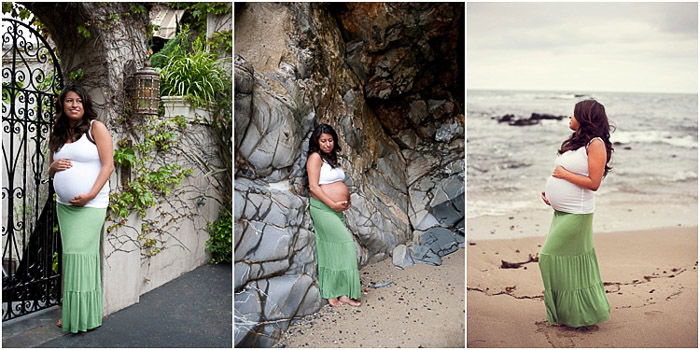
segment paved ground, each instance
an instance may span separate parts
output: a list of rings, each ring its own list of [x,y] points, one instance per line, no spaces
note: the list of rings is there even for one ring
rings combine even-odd
[[[53,309],[38,316],[8,325],[3,324],[3,347],[149,347],[221,347],[232,348],[232,272],[230,263],[220,265],[204,265],[140,297],[140,302],[105,318],[101,327],[85,333],[61,335],[60,330],[54,325],[60,313],[59,309]]]

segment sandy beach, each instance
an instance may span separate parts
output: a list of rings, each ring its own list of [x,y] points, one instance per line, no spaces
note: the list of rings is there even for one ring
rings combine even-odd
[[[528,263],[517,269],[501,269],[502,260],[509,262],[524,262],[537,253],[546,237],[469,240],[467,282],[467,347],[697,347],[697,297],[697,226],[685,227],[677,224],[670,228],[595,234],[594,239],[601,272],[611,307],[611,315],[609,320],[584,331],[563,327],[548,326],[542,297],[543,287],[537,262]],[[510,226],[528,225],[528,222],[508,223],[515,220],[501,217],[500,224],[510,230]],[[482,219],[475,228],[483,232],[486,228],[485,223],[492,219]]]
[[[410,348],[429,347],[433,348],[446,347],[464,347],[464,289],[464,248],[444,257],[442,266],[434,266],[423,264],[412,265],[405,270],[400,270],[394,267],[389,259],[368,266],[360,271],[363,290],[363,306],[356,308],[345,305],[336,309],[326,305],[317,314],[308,316],[291,326],[277,346],[319,348],[348,347],[393,347]],[[371,287],[374,283],[394,282],[388,286],[379,288]]]
[[[602,233],[656,229],[661,229],[671,227],[681,228],[686,227],[694,227],[698,225],[698,210],[697,201],[676,200],[669,198],[651,203],[647,201],[619,200],[611,200],[601,196],[597,203],[599,210],[596,211],[593,222],[593,233]],[[529,207],[511,210],[508,215],[484,215],[468,219],[467,230],[467,240],[518,238],[537,236],[543,237],[547,234],[552,215],[552,209],[539,201],[537,209]],[[477,200],[483,196],[470,195],[468,205],[480,205],[489,206],[488,202],[481,202]],[[501,198],[497,199],[489,198],[495,201],[508,201],[512,198]],[[535,192],[533,196],[539,195]]]

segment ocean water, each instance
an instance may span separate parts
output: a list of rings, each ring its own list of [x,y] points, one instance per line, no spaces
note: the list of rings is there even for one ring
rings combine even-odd
[[[531,113],[543,113],[568,116],[573,114],[574,105],[581,100],[592,97],[605,105],[609,121],[617,128],[610,136],[615,148],[610,165],[614,168],[606,177],[597,193],[597,203],[697,203],[698,139],[698,95],[682,94],[595,92],[502,91],[469,90],[467,97],[467,217],[472,218],[484,215],[505,215],[516,210],[543,207],[539,194],[552,171],[559,146],[572,133],[568,128],[568,118],[561,120],[544,120],[533,126],[511,126],[491,118],[510,114],[527,119]]]

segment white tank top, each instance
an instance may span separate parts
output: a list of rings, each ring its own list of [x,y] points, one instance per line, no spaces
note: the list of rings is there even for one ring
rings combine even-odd
[[[545,195],[554,209],[558,211],[575,214],[589,214],[595,212],[595,200],[594,191],[586,188],[580,187],[566,180],[550,176],[547,180],[545,187]],[[588,163],[587,146],[568,151],[558,156],[555,160],[555,166],[561,166],[567,170],[574,173],[585,176],[589,176],[588,167]]]
[[[328,163],[324,161],[321,168],[319,176],[319,185],[329,184],[335,182],[344,181],[345,177],[345,173],[340,166],[333,168]]]
[[[98,176],[102,165],[99,156],[96,145],[91,142],[87,137],[87,132],[78,140],[68,144],[64,144],[53,156],[54,161],[58,159],[65,158],[69,159],[72,163],[72,167],[65,170],[56,172],[53,181],[54,189],[57,195],[57,202],[66,205],[70,205],[69,200],[73,199],[76,195],[90,192]],[[95,198],[85,204],[86,207],[104,208],[108,207],[110,189],[108,180]],[[90,125],[90,130],[92,126],[93,120]]]

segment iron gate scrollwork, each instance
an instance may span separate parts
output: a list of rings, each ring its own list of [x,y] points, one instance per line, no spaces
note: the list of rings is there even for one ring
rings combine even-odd
[[[2,297],[4,321],[59,304],[61,300],[60,251],[60,242],[56,219],[53,187],[48,174],[48,138],[53,119],[55,101],[63,84],[59,63],[51,47],[41,34],[26,24],[12,19],[2,18],[3,66],[2,71],[2,126],[3,130],[2,149],[3,157],[2,210],[3,284]]]

